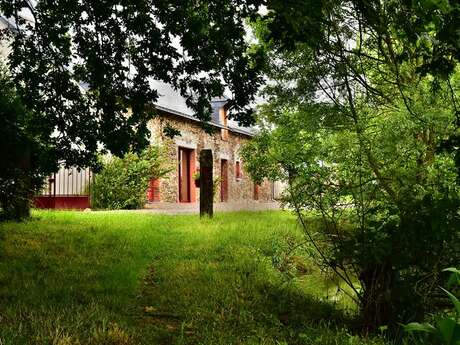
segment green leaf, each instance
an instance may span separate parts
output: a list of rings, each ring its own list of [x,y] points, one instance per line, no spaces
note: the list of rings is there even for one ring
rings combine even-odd
[[[449,345],[457,345],[460,341],[460,326],[454,319],[448,318],[444,318],[446,319],[443,319],[438,322],[438,326],[439,332],[444,343],[444,344]]]
[[[460,274],[460,270],[456,268],[450,267],[451,268],[447,268],[441,271],[445,272],[451,272],[456,274]]]
[[[460,302],[457,297],[448,291],[443,288],[440,288],[448,295],[455,307],[455,309],[458,315],[460,315]]]
[[[425,332],[432,333],[436,332],[436,328],[430,324],[428,323],[421,323],[413,322],[406,325],[403,325],[404,330],[407,332]]]
[[[453,273],[451,274],[447,283],[447,285],[449,288],[455,285],[455,284],[460,285],[460,270],[459,270],[455,268],[446,268],[448,269],[444,269],[443,272],[449,272]]]
[[[383,333],[384,332],[388,330],[388,326],[387,325],[383,325],[378,328],[379,332]]]

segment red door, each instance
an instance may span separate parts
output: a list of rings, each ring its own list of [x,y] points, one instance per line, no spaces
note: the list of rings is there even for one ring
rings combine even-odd
[[[184,148],[179,148],[179,155],[178,159],[179,163],[178,169],[179,185],[179,202],[191,202],[191,150]]]
[[[221,189],[220,187],[221,193],[221,202],[225,202],[228,201],[228,161],[222,158],[221,163],[221,177],[220,175],[221,181]]]

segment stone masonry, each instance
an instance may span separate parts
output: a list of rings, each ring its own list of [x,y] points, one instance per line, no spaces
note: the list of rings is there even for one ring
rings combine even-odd
[[[228,130],[217,127],[213,134],[206,133],[197,121],[173,114],[165,113],[150,122],[149,129],[152,134],[151,144],[164,146],[172,163],[173,169],[168,175],[160,179],[160,202],[179,203],[178,152],[180,146],[194,151],[191,158],[195,161],[191,164],[195,171],[199,169],[199,154],[202,149],[212,149],[214,162],[213,173],[215,177],[220,177],[221,159],[228,160],[228,202],[240,202],[245,201],[268,202],[273,200],[273,182],[265,181],[258,187],[258,200],[254,200],[254,192],[255,186],[249,175],[244,168],[244,163],[239,155],[239,151],[243,144],[252,138],[249,134],[240,133],[229,128]],[[182,133],[173,139],[167,138],[162,131],[168,125],[177,129]],[[236,164],[238,160],[240,165],[242,174],[241,178],[236,179]],[[220,203],[220,184],[219,182],[214,198],[216,203]],[[199,200],[199,188],[192,187],[194,195],[193,200]]]

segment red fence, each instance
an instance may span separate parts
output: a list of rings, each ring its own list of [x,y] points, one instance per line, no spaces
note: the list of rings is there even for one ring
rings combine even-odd
[[[90,200],[91,182],[92,174],[90,169],[78,169],[73,167],[71,168],[61,168],[59,171],[48,178],[41,193],[34,198],[34,203],[37,208],[64,209],[85,209],[90,207]]]

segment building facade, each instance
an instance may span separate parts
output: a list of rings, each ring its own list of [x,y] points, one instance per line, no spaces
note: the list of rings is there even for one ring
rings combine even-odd
[[[212,151],[213,157],[213,174],[215,181],[215,189],[214,202],[271,202],[279,192],[276,184],[270,181],[265,181],[259,185],[254,183],[244,169],[244,162],[240,155],[240,149],[253,135],[250,131],[230,126],[227,120],[227,113],[224,102],[213,102],[214,114],[211,124],[214,128],[214,132],[210,134],[203,130],[198,121],[187,114],[175,112],[170,109],[161,111],[161,115],[150,122],[149,127],[152,134],[152,144],[164,146],[170,160],[174,166],[171,172],[161,179],[151,182],[148,198],[150,203],[160,202],[175,203],[196,203],[199,199],[199,183],[195,183],[195,178],[199,172],[199,156],[202,149],[208,149]],[[164,129],[167,125],[179,130],[181,134],[172,139],[165,136]]]

